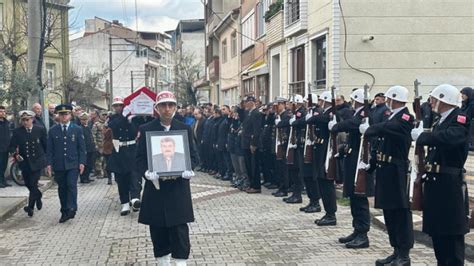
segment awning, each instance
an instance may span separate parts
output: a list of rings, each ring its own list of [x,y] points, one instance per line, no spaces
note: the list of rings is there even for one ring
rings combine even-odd
[[[252,77],[267,74],[269,73],[268,68],[266,64],[263,60],[259,60],[250,66],[244,71],[243,70],[242,75],[247,75],[245,76]]]

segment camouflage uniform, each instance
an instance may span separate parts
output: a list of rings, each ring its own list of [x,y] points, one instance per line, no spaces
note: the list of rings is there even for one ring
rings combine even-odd
[[[97,177],[105,177],[106,171],[105,172],[106,166],[106,161],[104,157],[103,150],[103,142],[104,136],[103,134],[105,121],[99,119],[97,122],[95,122],[92,128],[92,132],[93,136],[96,146],[97,153],[97,158],[95,164],[95,172]]]

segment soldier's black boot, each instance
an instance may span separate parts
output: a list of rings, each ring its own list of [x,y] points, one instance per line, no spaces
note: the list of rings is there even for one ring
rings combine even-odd
[[[28,205],[24,207],[24,211],[28,214],[29,217],[32,217],[34,215],[34,211],[35,201],[29,198],[28,203]]]
[[[271,194],[274,196],[277,197],[285,197],[289,194],[285,191],[283,190],[279,190],[276,192]]]
[[[70,218],[67,211],[63,211],[62,213],[61,211],[61,216],[59,222],[59,223],[63,223],[70,219]]]
[[[302,199],[301,194],[299,194],[293,193],[288,199],[287,197],[286,203],[291,204],[295,204],[302,203]]]
[[[309,204],[303,207],[299,208],[299,211],[305,212],[307,209],[308,208],[312,205],[312,202],[311,201],[308,203]]]
[[[319,226],[334,226],[337,224],[337,220],[335,214],[326,214],[323,218],[315,220],[315,223]]]
[[[376,266],[379,266],[388,265],[394,261],[397,257],[399,252],[398,253],[398,248],[394,248],[394,253],[389,256],[383,259],[380,259],[376,260]]]
[[[350,242],[356,238],[357,234],[355,231],[349,235],[345,237],[342,237],[338,239],[339,243],[346,243]]]
[[[353,249],[357,249],[368,248],[369,246],[369,240],[367,236],[367,233],[358,233],[356,237],[351,241],[345,244],[346,248]]]
[[[409,266],[411,265],[411,261],[409,255],[409,249],[400,249],[398,255],[395,259],[390,265],[393,266]]]
[[[305,213],[312,213],[321,212],[321,207],[319,203],[319,201],[311,201],[310,205],[305,211]]]
[[[37,201],[36,199],[36,206],[38,210],[41,210],[43,206],[42,200],[40,197]]]

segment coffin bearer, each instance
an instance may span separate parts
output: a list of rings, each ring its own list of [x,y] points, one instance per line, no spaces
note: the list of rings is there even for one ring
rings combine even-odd
[[[53,170],[55,178],[58,185],[58,191],[61,207],[61,217],[59,222],[63,223],[70,219],[74,218],[78,208],[77,203],[77,180],[80,174],[84,173],[86,161],[86,150],[82,128],[75,123],[71,123],[71,118],[72,106],[63,104],[56,107],[56,111],[60,118],[60,123],[52,127],[49,132],[47,147],[47,171],[49,176]]]
[[[42,194],[38,188],[38,184],[41,174],[41,170],[46,167],[46,154],[47,136],[45,128],[41,126],[32,123],[36,113],[26,110],[18,112],[21,122],[21,126],[15,129],[13,132],[9,148],[10,153],[13,153],[19,163],[25,183],[25,184],[29,191],[28,205],[24,207],[24,211],[31,217],[34,213],[35,204],[38,210],[42,210]]]
[[[423,231],[431,236],[436,257],[439,265],[463,265],[465,245],[464,236],[469,230],[468,223],[469,203],[466,183],[464,179],[465,172],[463,168],[468,154],[468,144],[469,120],[465,114],[457,107],[460,94],[457,88],[446,83],[435,88],[430,95],[433,112],[440,116],[433,120],[432,130],[423,130],[424,125],[420,124],[417,128],[412,130],[412,138],[420,145],[428,146],[428,153],[426,159],[426,175],[423,181]]]
[[[115,114],[111,116],[108,122],[108,126],[111,130],[113,139],[112,141],[114,148],[107,162],[107,170],[111,172],[114,176],[118,186],[121,208],[120,214],[123,216],[130,214],[130,204],[132,205],[133,211],[138,211],[140,207],[140,195],[141,187],[138,178],[130,164],[135,159],[137,130],[134,124],[122,114],[124,109],[124,103],[122,97],[116,97],[113,102],[112,106],[115,110]]]
[[[376,265],[383,265],[392,263],[392,265],[410,265],[409,251],[413,247],[414,241],[412,214],[409,203],[408,184],[410,177],[408,171],[409,165],[408,156],[412,141],[410,134],[413,128],[414,118],[409,112],[407,107],[405,106],[408,101],[408,91],[405,87],[399,86],[392,86],[385,94],[387,100],[387,104],[392,113],[387,121],[369,126],[368,124],[364,123],[360,125],[360,132],[368,138],[378,137],[380,141],[377,152],[377,161],[375,195],[375,208],[383,209],[385,223],[389,236],[390,243],[394,250],[393,254],[384,259],[380,259],[376,261]]]
[[[137,173],[145,177],[146,181],[143,196],[143,201],[139,217],[139,222],[150,226],[150,234],[152,239],[154,250],[154,255],[158,261],[158,265],[170,265],[171,256],[176,261],[176,265],[185,265],[190,253],[189,229],[187,224],[194,221],[193,211],[189,179],[194,175],[194,171],[184,171],[181,177],[160,177],[157,173],[148,171],[147,155],[146,132],[159,131],[187,130],[191,158],[193,167],[197,164],[198,158],[192,138],[192,132],[191,127],[173,118],[176,111],[176,98],[173,93],[166,91],[162,91],[157,96],[155,108],[160,115],[160,117],[140,127],[139,134],[136,161],[137,169]]]

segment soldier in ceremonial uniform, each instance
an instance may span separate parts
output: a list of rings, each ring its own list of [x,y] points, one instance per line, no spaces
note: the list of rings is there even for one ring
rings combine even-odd
[[[289,184],[288,167],[286,159],[286,153],[290,128],[289,125],[290,116],[289,112],[286,108],[287,99],[282,97],[277,97],[275,101],[278,105],[277,106],[277,112],[275,121],[276,131],[276,141],[275,145],[276,153],[276,171],[277,178],[279,185],[278,191],[271,194],[277,197],[284,197],[288,195]]]
[[[141,187],[138,180],[139,177],[134,173],[134,169],[130,166],[130,162],[133,161],[136,151],[136,145],[137,129],[133,123],[122,114],[124,109],[124,103],[122,97],[116,97],[113,102],[112,105],[116,113],[110,117],[107,126],[111,129],[113,138],[112,142],[114,147],[110,156],[107,162],[107,170],[111,172],[114,176],[118,186],[119,196],[121,204],[121,209],[120,214],[123,216],[130,214],[130,203],[134,212],[138,211],[140,207],[140,195]]]
[[[354,231],[349,236],[340,238],[338,242],[345,243],[346,248],[365,248],[369,247],[369,241],[366,233],[370,230],[370,217],[368,197],[367,193],[364,195],[357,195],[354,193],[355,185],[355,177],[357,173],[358,165],[358,159],[361,141],[361,135],[359,131],[360,124],[366,116],[364,108],[364,89],[357,89],[351,93],[352,104],[355,111],[352,117],[339,122],[330,121],[328,125],[329,129],[333,132],[344,132],[348,133],[348,151],[344,161],[344,178],[343,196],[350,198],[351,215],[353,219],[352,224]],[[367,174],[367,183],[370,184],[369,176]],[[366,184],[366,188],[370,186]]]
[[[410,209],[409,198],[408,183],[410,179],[408,171],[409,167],[408,155],[411,144],[411,138],[410,133],[413,128],[414,119],[405,105],[408,101],[408,90],[400,86],[395,86],[388,89],[385,95],[387,99],[387,104],[392,113],[387,121],[369,126],[365,123],[360,124],[360,132],[369,138],[377,136],[380,140],[377,153],[377,161],[375,195],[375,208],[383,209],[385,223],[389,236],[390,243],[394,250],[393,254],[384,259],[380,259],[376,261],[376,265],[385,265],[391,263],[395,265],[410,265],[409,251],[413,246],[414,242],[412,213]]]
[[[19,164],[25,183],[25,184],[29,191],[28,205],[24,207],[24,211],[31,217],[34,213],[35,204],[38,210],[42,210],[42,194],[37,186],[41,175],[41,171],[46,167],[46,155],[47,135],[44,127],[34,124],[33,121],[36,113],[26,110],[18,112],[21,122],[21,126],[15,129],[13,132],[9,148],[9,152],[14,154]]]
[[[86,161],[86,151],[84,138],[82,128],[76,124],[71,122],[71,118],[72,106],[68,105],[58,105],[55,109],[60,118],[60,123],[52,127],[49,132],[47,147],[47,171],[50,176],[53,170],[55,178],[58,185],[58,191],[61,207],[61,217],[59,222],[63,223],[70,219],[74,218],[78,208],[77,203],[77,180],[80,174],[84,173]]]
[[[412,130],[412,137],[418,145],[428,146],[428,153],[426,159],[426,175],[423,179],[423,231],[431,236],[436,257],[439,265],[463,265],[465,245],[464,235],[469,232],[468,222],[469,206],[467,187],[464,178],[464,165],[468,155],[469,120],[466,114],[461,113],[458,103],[460,96],[459,90],[452,85],[444,84],[435,88],[430,95],[433,112],[439,115],[434,121],[432,130],[424,131],[422,122],[417,128]]]
[[[319,105],[322,110],[322,113],[313,113],[313,116],[307,120],[307,123],[311,125],[315,125],[316,137],[315,144],[313,147],[313,175],[318,181],[321,196],[326,214],[320,219],[315,220],[315,223],[319,226],[334,226],[337,222],[336,216],[337,208],[334,180],[327,179],[326,164],[330,134],[328,127],[329,121],[333,120],[333,113],[336,111],[332,105],[332,96],[330,91],[324,91],[319,98]]]
[[[154,255],[158,261],[158,265],[170,265],[170,257],[174,258],[178,266],[185,265],[190,253],[189,229],[187,224],[194,221],[193,210],[189,180],[194,174],[191,168],[183,172],[182,176],[166,177],[161,177],[155,172],[149,171],[147,156],[146,132],[153,131],[162,131],[187,130],[188,134],[189,148],[193,167],[197,164],[198,158],[194,145],[191,127],[173,118],[176,111],[176,98],[173,93],[166,91],[162,91],[157,96],[155,108],[160,115],[160,117],[140,127],[136,159],[137,170],[140,175],[144,175],[146,180],[144,190],[142,207],[139,216],[139,222],[149,226],[154,249]]]
[[[277,183],[275,172],[275,145],[274,147],[275,139],[275,113],[272,108],[274,103],[269,103],[265,108],[265,113],[263,130],[261,135],[262,151],[262,171],[264,176],[264,180],[267,181],[262,185],[268,189],[274,189],[278,188]]]

